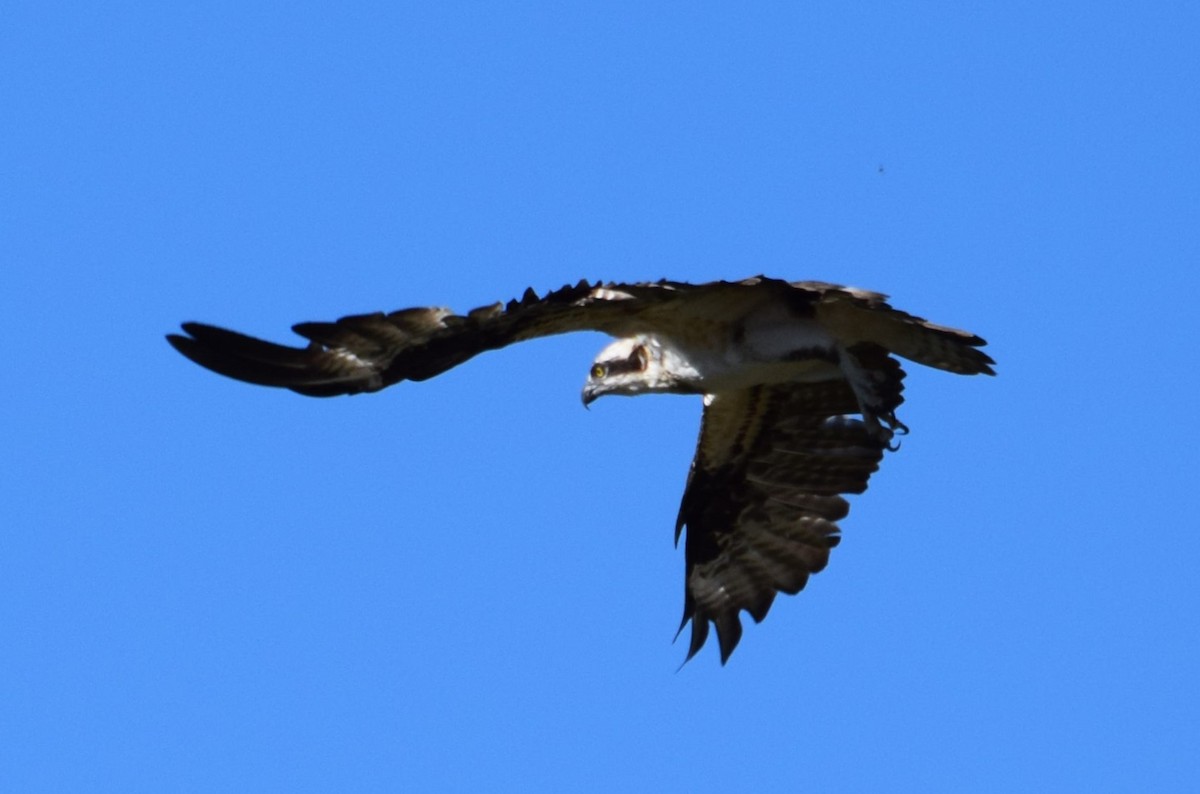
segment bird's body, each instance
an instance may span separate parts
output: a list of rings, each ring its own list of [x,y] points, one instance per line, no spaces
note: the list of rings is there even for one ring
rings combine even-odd
[[[693,623],[689,659],[704,643],[711,623],[717,630],[723,663],[741,638],[740,610],[762,621],[777,592],[795,593],[825,564],[848,506],[840,494],[861,492],[896,432],[907,429],[896,418],[904,374],[891,354],[959,374],[993,373],[979,336],[934,324],[891,308],[880,294],[818,282],[788,282],[760,277],[737,282],[571,285],[539,297],[529,289],[519,301],[482,307],[460,316],[439,307],[350,316],[333,323],[302,323],[293,329],[310,340],[307,348],[288,348],[204,324],[184,323],[188,336],[169,335],[171,345],[200,365],[239,380],[320,396],[376,391],[403,380],[425,380],[486,351],[531,338],[579,330],[600,330],[617,338],[596,357],[583,392],[585,404],[601,396],[667,393],[704,395],[705,409],[700,439],[677,522],[676,539],[687,529],[684,624]]]

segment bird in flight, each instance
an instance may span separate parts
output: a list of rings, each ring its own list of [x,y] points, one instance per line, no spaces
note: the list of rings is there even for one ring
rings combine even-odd
[[[483,352],[533,338],[581,330],[602,331],[616,338],[595,357],[581,395],[585,405],[603,396],[666,393],[701,396],[704,404],[699,439],[676,522],[675,541],[685,536],[685,593],[680,633],[691,622],[688,661],[701,649],[714,626],[723,665],[742,638],[741,611],[761,623],[778,593],[795,594],[826,565],[849,505],[842,495],[861,493],[895,435],[908,430],[896,417],[905,375],[896,357],[957,374],[995,374],[983,339],[971,333],[935,324],[891,307],[882,294],[815,281],[786,282],[761,276],[733,282],[578,283],[539,296],[530,288],[520,299],[478,308],[461,315],[437,306],[348,316],[333,322],[304,322],[292,328],[309,342],[305,347],[283,346],[210,325],[190,321],[166,338],[179,352],[201,366],[234,379],[321,397],[377,391],[405,380],[419,381],[434,377]]]

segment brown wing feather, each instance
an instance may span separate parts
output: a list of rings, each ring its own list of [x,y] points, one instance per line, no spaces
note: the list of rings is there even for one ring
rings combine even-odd
[[[292,329],[311,343],[305,349],[279,345],[202,323],[183,323],[186,336],[171,334],[166,338],[178,351],[200,365],[224,375],[255,384],[284,387],[310,396],[328,396],[378,390],[403,380],[426,380],[483,352],[531,338],[579,330],[623,331],[626,326],[637,325],[638,312],[649,304],[676,297],[669,286],[641,285],[636,297],[617,288],[603,288],[583,282],[539,296],[529,289],[520,300],[482,307],[462,315],[437,307],[403,309],[397,312],[346,316],[334,322],[300,322]]]
[[[726,316],[739,318],[769,296],[784,297],[805,312],[832,285],[796,283],[758,277],[735,282],[718,281],[698,285],[668,281],[628,284],[590,284],[585,281],[550,292],[541,297],[529,288],[519,300],[484,306],[460,316],[445,308],[421,307],[386,313],[351,315],[332,322],[305,322],[293,326],[293,331],[309,340],[309,346],[295,349],[202,323],[190,322],[181,325],[186,335],[170,334],[166,339],[181,353],[198,364],[226,376],[255,384],[288,388],[313,397],[376,391],[404,380],[426,380],[486,351],[497,349],[523,340],[581,330],[595,330],[621,336],[670,328],[685,334],[691,325],[708,323]]]
[[[716,628],[722,664],[728,659],[743,634],[739,613],[745,609],[757,623],[764,619],[778,591],[793,595],[803,588],[810,574],[822,571],[839,537],[836,522],[848,513],[848,504],[839,494],[862,492],[881,459],[888,438],[872,433],[862,422],[844,416],[857,410],[856,398],[843,380],[822,383],[761,386],[713,398],[705,410],[699,443],[677,522],[676,541],[686,526],[685,606],[680,631],[692,621],[688,660],[698,652],[707,639],[710,621]],[[881,348],[860,345],[854,352],[878,377],[880,394],[890,414],[901,402],[903,370]]]

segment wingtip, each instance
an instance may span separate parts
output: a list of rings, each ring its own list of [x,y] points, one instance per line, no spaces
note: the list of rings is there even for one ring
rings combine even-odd
[[[677,641],[686,626],[691,622],[692,628],[687,654],[679,669],[681,669],[696,656],[706,643],[709,635],[709,620],[686,612],[673,640]],[[742,627],[739,619],[735,616],[732,621],[727,621],[724,627],[719,623],[715,623],[720,653],[720,663],[722,667],[726,665],[740,641],[742,634]]]
[[[194,338],[176,333],[169,333],[165,335],[166,341],[179,353],[196,363],[203,365],[197,358],[197,350],[198,344]],[[184,323],[183,328],[185,331],[188,324]]]
[[[194,363],[206,369],[229,378],[257,385],[280,387],[304,385],[303,380],[297,380],[295,363],[288,358],[303,358],[305,350],[288,348],[214,326],[196,322],[185,322],[180,325],[187,336],[173,333],[165,335],[168,343],[179,353]]]
[[[716,623],[721,665],[724,666],[733,653],[740,641],[743,630],[740,619],[736,613],[729,620],[721,622]]]
[[[686,626],[691,622],[692,628],[687,655],[681,664],[680,669],[693,659],[706,642],[708,633],[708,620],[698,621],[695,615],[685,608],[685,613],[672,642],[676,642]]]

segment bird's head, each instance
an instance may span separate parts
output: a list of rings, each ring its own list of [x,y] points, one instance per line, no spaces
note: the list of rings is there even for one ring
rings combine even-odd
[[[582,394],[585,407],[598,398],[608,394],[631,396],[647,393],[694,393],[698,390],[686,384],[686,369],[671,365],[674,358],[656,339],[641,335],[616,340],[601,351],[592,364]]]

